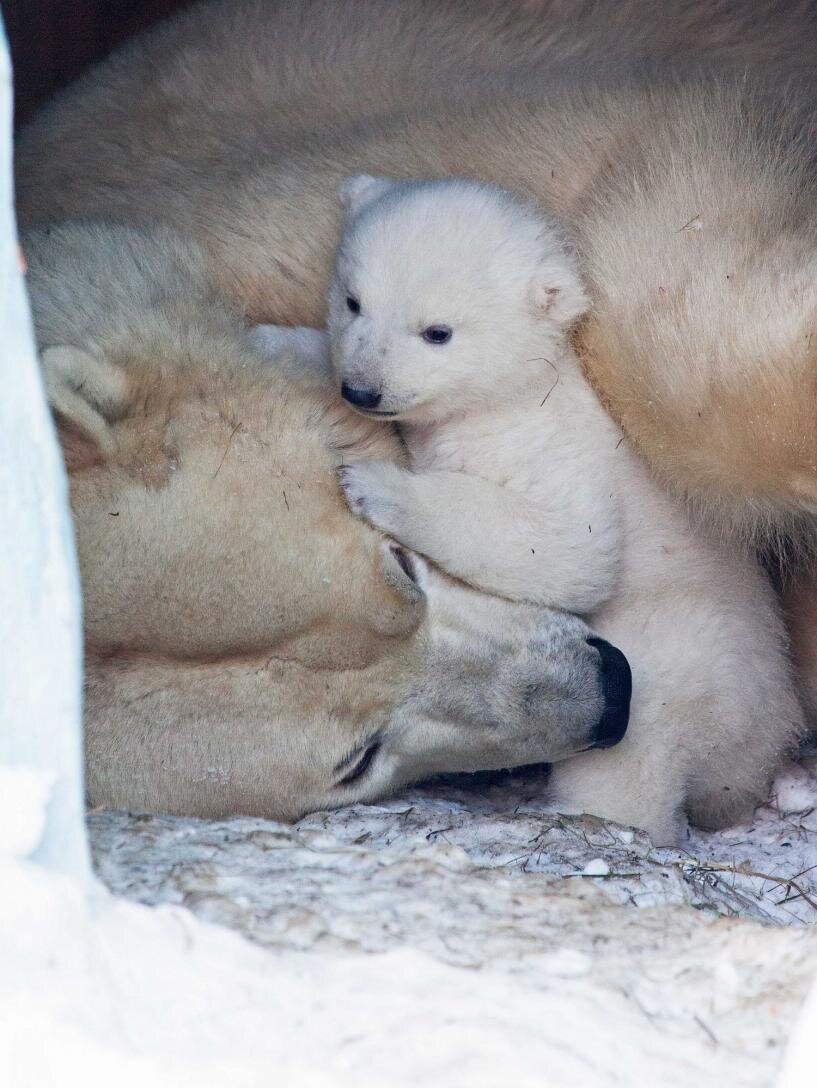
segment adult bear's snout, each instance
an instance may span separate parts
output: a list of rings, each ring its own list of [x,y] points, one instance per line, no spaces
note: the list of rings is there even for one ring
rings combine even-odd
[[[627,729],[632,686],[631,670],[626,657],[620,650],[605,640],[597,637],[591,637],[586,641],[597,650],[601,658],[601,678],[605,707],[601,718],[595,730],[592,748],[608,748],[617,744],[623,737]]]

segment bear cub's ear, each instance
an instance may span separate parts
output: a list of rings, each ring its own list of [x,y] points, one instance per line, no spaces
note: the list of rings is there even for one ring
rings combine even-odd
[[[568,259],[563,258],[554,261],[545,260],[541,263],[534,277],[531,289],[531,296],[534,307],[538,313],[566,329],[590,309],[591,305],[580,278]]]
[[[365,174],[359,174],[346,179],[341,185],[338,191],[341,204],[347,215],[355,215],[366,206],[390,190],[396,183],[394,179],[386,177],[376,177]]]
[[[72,345],[48,347],[41,355],[41,364],[47,397],[55,417],[68,470],[75,470],[103,460],[116,447],[110,422],[121,416],[128,400],[128,383],[122,371],[110,364],[99,360],[86,351]]]

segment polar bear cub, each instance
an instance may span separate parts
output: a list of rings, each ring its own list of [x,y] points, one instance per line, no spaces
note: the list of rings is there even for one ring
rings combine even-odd
[[[342,476],[351,507],[467,583],[496,594],[588,614],[610,597],[621,567],[622,530],[614,462],[599,449],[620,437],[581,374],[567,340],[567,330],[589,307],[584,289],[557,225],[504,191],[462,179],[401,184],[365,177],[351,178],[341,193],[349,215],[330,292],[329,327],[332,360],[344,399],[367,416],[396,420],[410,456],[411,474],[377,465],[368,478],[357,467]]]
[[[362,462],[342,469],[341,483],[352,511],[462,580],[491,593],[584,613],[598,632],[625,652],[634,672],[629,730],[619,745],[586,753],[554,766],[550,789],[557,804],[643,827],[659,845],[678,842],[688,816],[700,826],[721,826],[746,815],[765,792],[775,768],[803,733],[802,715],[792,686],[783,630],[773,593],[758,565],[691,526],[684,511],[656,484],[590,389],[568,340],[569,328],[589,306],[575,263],[557,224],[506,191],[462,179],[406,183],[360,175],[346,183],[340,195],[347,211],[329,296],[329,344],[314,329],[283,333],[315,370],[333,371],[343,397],[367,417],[397,422],[409,455],[409,470],[390,463]]]

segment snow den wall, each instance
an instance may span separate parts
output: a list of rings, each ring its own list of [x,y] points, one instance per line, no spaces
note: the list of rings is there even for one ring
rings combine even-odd
[[[10,60],[3,30],[0,24],[0,372],[3,380],[0,401],[0,853],[33,854],[46,866],[87,879],[88,858],[83,819],[81,716],[81,625],[79,586],[68,505],[66,478],[37,365],[29,310],[20,266],[13,206],[12,155],[12,97]]]

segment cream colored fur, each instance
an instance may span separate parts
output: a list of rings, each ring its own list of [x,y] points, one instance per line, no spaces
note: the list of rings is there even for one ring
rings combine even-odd
[[[808,2],[765,13],[697,0],[667,7],[656,0],[458,3],[435,0],[349,0],[341,11],[333,0],[306,0],[297,5],[234,0],[199,7],[136,43],[86,78],[30,128],[19,146],[19,209],[25,223],[80,213],[151,222],[159,217],[200,238],[212,262],[211,274],[259,322],[319,325],[339,219],[333,195],[341,178],[362,169],[404,177],[459,173],[504,185],[550,206],[575,232],[594,307],[577,340],[580,354],[605,403],[666,483],[686,495],[719,525],[751,536],[812,519],[817,501],[817,432],[812,425],[817,373],[812,342],[817,225],[812,192],[813,91],[794,78],[809,69],[817,25]]]
[[[209,278],[259,322],[320,325],[340,220],[334,192],[343,177],[364,170],[406,178],[459,173],[502,185],[553,209],[573,233],[594,307],[575,335],[575,347],[600,397],[664,483],[706,514],[716,532],[767,542],[794,532],[801,555],[812,546],[817,472],[815,301],[817,233],[813,162],[815,13],[810,1],[773,7],[685,0],[668,8],[661,0],[462,2],[442,0],[346,0],[340,19],[336,2],[264,3],[259,0],[222,0],[203,5],[138,40],[85,77],[22,135],[17,161],[20,217],[28,224],[81,214],[150,225],[161,219],[202,242]]]
[[[341,470],[349,507],[388,534],[483,591],[592,614],[591,623],[627,652],[635,675],[629,732],[616,749],[583,754],[554,767],[551,794],[560,804],[645,828],[658,845],[679,841],[686,811],[699,826],[718,827],[746,816],[764,795],[778,762],[803,736],[803,722],[786,657],[786,640],[774,595],[758,565],[691,526],[684,510],[657,486],[593,394],[566,339],[567,328],[588,305],[572,262],[554,225],[500,191],[467,182],[394,184],[382,179],[356,179],[354,196],[347,185],[347,215],[330,292],[329,331],[336,382],[379,391],[377,410],[396,419],[410,457],[407,468],[373,459]],[[318,349],[305,330],[280,331],[278,342],[304,343],[314,365]],[[450,343],[428,344],[421,331],[434,324],[451,328]]]
[[[199,252],[167,231],[146,232],[73,223],[25,238],[31,292],[46,382],[58,418],[69,470],[84,595],[87,663],[86,728],[88,794],[91,804],[213,816],[242,812],[290,819],[313,809],[381,796],[408,781],[441,771],[468,771],[562,758],[591,744],[604,707],[598,652],[585,641],[591,631],[574,617],[480,595],[447,579],[349,515],[335,473],[347,459],[401,457],[395,434],[353,415],[327,389],[286,377],[291,358],[280,369],[260,359],[241,316],[208,290]],[[372,744],[378,747],[364,775],[345,783]]]

